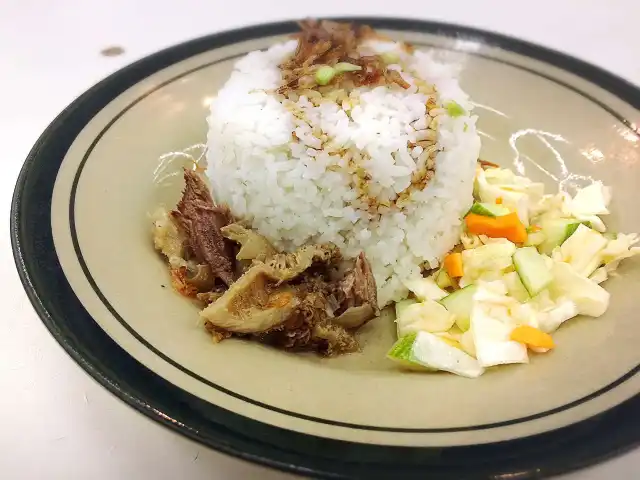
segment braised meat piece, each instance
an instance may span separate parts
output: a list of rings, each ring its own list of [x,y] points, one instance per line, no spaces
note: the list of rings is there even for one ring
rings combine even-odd
[[[303,302],[307,295],[318,289],[319,282],[295,284],[284,283],[293,280],[314,264],[329,264],[335,261],[337,248],[330,245],[319,245],[317,246],[304,247],[291,254],[279,254],[267,263],[257,262],[250,268],[218,299],[203,310],[200,315],[216,328],[237,333],[263,333],[283,324],[289,317]]]
[[[357,328],[379,314],[379,308],[377,302],[377,290],[375,280],[369,263],[364,254],[362,252],[356,259],[353,268],[347,272],[342,280],[338,283],[338,287],[335,294],[340,305],[336,315],[338,315],[334,322],[346,328]]]
[[[347,265],[337,247],[331,244],[306,245],[291,253],[279,253],[265,237],[235,221],[226,207],[215,205],[206,185],[195,172],[185,171],[185,187],[182,198],[170,216],[165,210],[156,213],[154,224],[154,246],[168,259],[173,287],[181,294],[198,300],[205,305],[200,314],[214,340],[220,341],[233,336],[248,338],[289,350],[309,350],[328,355],[354,351],[359,347],[353,331],[378,314],[376,287],[369,263],[363,253]]]
[[[278,288],[279,278],[273,269],[264,264],[260,263],[253,266],[246,272],[219,298],[204,309],[200,315],[217,329],[243,334],[266,332],[283,323],[299,304],[300,300],[295,289],[286,287]]]
[[[224,237],[239,244],[240,247],[236,255],[236,259],[242,261],[251,261],[256,260],[264,262],[278,253],[268,240],[263,236],[254,231],[243,226],[237,223],[234,223],[221,228],[221,232]]]
[[[358,344],[353,334],[341,326],[333,322],[327,321],[323,321],[315,324],[313,328],[311,338],[314,349],[326,355],[331,355],[348,352],[352,352],[358,349]]]
[[[167,258],[169,264],[172,284],[175,290],[185,296],[194,297],[201,292],[208,292],[215,288],[215,278],[211,272],[209,265],[200,264],[194,259],[186,260],[189,256],[187,239],[178,227],[174,219],[164,209],[160,209],[154,213],[153,239],[155,248]]]
[[[283,254],[279,254],[271,258],[267,263],[278,277],[281,282],[292,280],[316,266],[320,266],[323,270],[332,267],[337,267],[342,258],[340,251],[334,244],[316,244],[301,247],[293,253]]]
[[[295,253],[275,255],[268,263],[256,262],[219,298],[204,309],[200,314],[206,321],[208,330],[222,336],[229,332],[243,336],[248,335],[263,342],[291,350],[314,350],[328,355],[356,350],[357,343],[353,334],[340,325],[332,323],[335,309],[338,305],[333,294],[337,287],[328,277],[341,259],[339,251],[334,245],[313,245],[300,248]],[[349,299],[350,303],[357,303],[360,299]],[[343,296],[351,295],[351,290]]]
[[[234,243],[222,237],[221,228],[235,221],[227,206],[216,206],[204,181],[194,171],[184,170],[185,186],[182,197],[172,215],[186,238],[188,246],[198,262],[209,266],[212,275],[229,286],[235,281]]]

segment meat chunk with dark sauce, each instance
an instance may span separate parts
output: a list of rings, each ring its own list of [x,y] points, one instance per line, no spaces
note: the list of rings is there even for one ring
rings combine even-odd
[[[343,279],[339,282],[336,294],[340,306],[337,313],[338,315],[334,322],[346,328],[357,328],[379,314],[379,308],[377,302],[377,288],[370,265],[364,254],[362,252],[356,259],[353,268],[346,273]]]
[[[205,305],[200,314],[214,340],[220,341],[233,336],[251,339],[285,349],[297,351],[308,350],[330,355],[354,351],[359,347],[353,331],[379,313],[375,283],[367,258],[362,254],[346,265],[338,247],[329,243],[304,246],[291,253],[279,253],[265,237],[237,222],[225,206],[216,206],[206,185],[196,173],[186,171],[184,195],[170,216],[163,212],[154,223],[154,245],[168,260],[174,288],[183,295],[199,300]]]
[[[221,232],[224,237],[234,242],[238,243],[240,247],[236,255],[236,259],[240,261],[251,261],[255,260],[262,261],[266,261],[278,253],[265,237],[250,229],[246,228],[242,225],[237,223],[233,223],[221,228]]]
[[[299,299],[294,288],[278,288],[280,282],[277,273],[270,267],[262,263],[258,263],[245,272],[223,295],[204,309],[200,314],[203,318],[212,324],[215,328],[241,334],[266,332],[283,323],[291,313],[298,305]]]
[[[291,350],[314,350],[329,355],[357,350],[357,342],[351,330],[360,326],[378,313],[375,285],[369,265],[363,254],[359,256],[343,278],[337,281],[331,279],[342,259],[338,248],[332,245],[314,245],[301,248],[290,254],[277,254],[266,263],[257,262],[217,300],[207,306],[201,313],[210,331],[219,333],[228,332],[239,335],[248,335],[263,342]]]
[[[277,275],[281,282],[293,280],[314,267],[319,267],[323,270],[333,267],[337,267],[342,258],[340,251],[334,244],[315,244],[301,247],[293,253],[279,254],[271,258],[266,264],[273,269],[274,275]]]
[[[309,307],[308,297],[311,294],[327,294],[330,289],[317,280],[297,283],[291,282],[314,265],[329,265],[340,257],[336,256],[337,249],[331,245],[320,245],[302,248],[291,254],[278,254],[267,263],[256,262],[218,299],[203,310],[200,315],[216,328],[242,334],[261,334],[282,326],[304,302]]]
[[[182,197],[172,215],[186,239],[187,244],[191,252],[200,264],[208,265],[213,276],[220,279],[225,285],[230,286],[235,280],[235,244],[222,236],[221,229],[235,220],[226,206],[216,206],[206,185],[199,175],[192,171],[186,169],[184,173],[185,186]]]

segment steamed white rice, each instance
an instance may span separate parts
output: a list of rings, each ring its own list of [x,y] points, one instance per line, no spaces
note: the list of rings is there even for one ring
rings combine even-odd
[[[456,67],[438,63],[431,54],[418,51],[408,53],[394,42],[369,41],[362,47],[376,53],[391,51],[399,60],[395,67],[412,87],[406,90],[398,86],[362,87],[350,92],[316,93],[284,96],[273,93],[281,84],[280,63],[295,51],[297,41],[293,40],[250,54],[238,61],[231,76],[211,105],[208,140],[208,172],[217,201],[227,203],[235,215],[249,220],[256,229],[280,248],[291,249],[309,242],[334,242],[349,257],[364,251],[370,261],[378,287],[379,303],[383,305],[407,297],[405,281],[419,277],[423,267],[435,268],[444,254],[453,247],[460,235],[461,217],[471,205],[474,174],[480,146],[471,104],[456,80]],[[435,175],[425,186],[412,184],[412,180],[435,161]],[[444,107],[453,100],[466,112],[453,118]]]

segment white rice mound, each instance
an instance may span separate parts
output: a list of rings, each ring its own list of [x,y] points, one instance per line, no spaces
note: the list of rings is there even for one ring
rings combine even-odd
[[[393,66],[412,87],[406,90],[397,85],[358,88],[350,92],[294,94],[287,96],[273,93],[281,84],[280,63],[295,51],[297,39],[260,51],[252,52],[237,62],[231,76],[212,103],[209,119],[207,169],[216,201],[228,204],[234,215],[246,219],[278,247],[289,250],[309,242],[334,242],[348,258],[365,251],[372,266],[381,306],[404,298],[409,294],[404,282],[421,277],[421,268],[434,268],[459,239],[463,214],[471,207],[474,177],[480,146],[471,104],[456,80],[458,66],[439,63],[431,53],[418,51],[409,54],[399,43],[377,40],[368,42],[360,47],[374,53],[393,52],[399,63]],[[429,158],[435,163],[435,176],[424,186],[410,184],[417,174],[424,171]],[[452,100],[464,109],[462,115],[450,116],[448,112]]]

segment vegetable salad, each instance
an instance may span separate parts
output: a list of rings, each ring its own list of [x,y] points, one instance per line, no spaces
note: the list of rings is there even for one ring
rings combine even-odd
[[[516,363],[528,363],[530,353],[543,354],[556,347],[552,335],[564,322],[579,315],[598,317],[604,314],[609,304],[609,294],[601,285],[616,269],[620,261],[638,253],[638,234],[609,233],[601,217],[607,214],[612,190],[597,181],[572,196],[565,192],[545,195],[543,184],[534,182],[507,169],[479,167],[476,174],[473,206],[465,217],[460,243],[444,260],[440,269],[428,277],[406,283],[413,297],[396,304],[397,340],[387,357],[406,367],[433,371],[440,370],[471,378],[480,377],[488,367]]]

